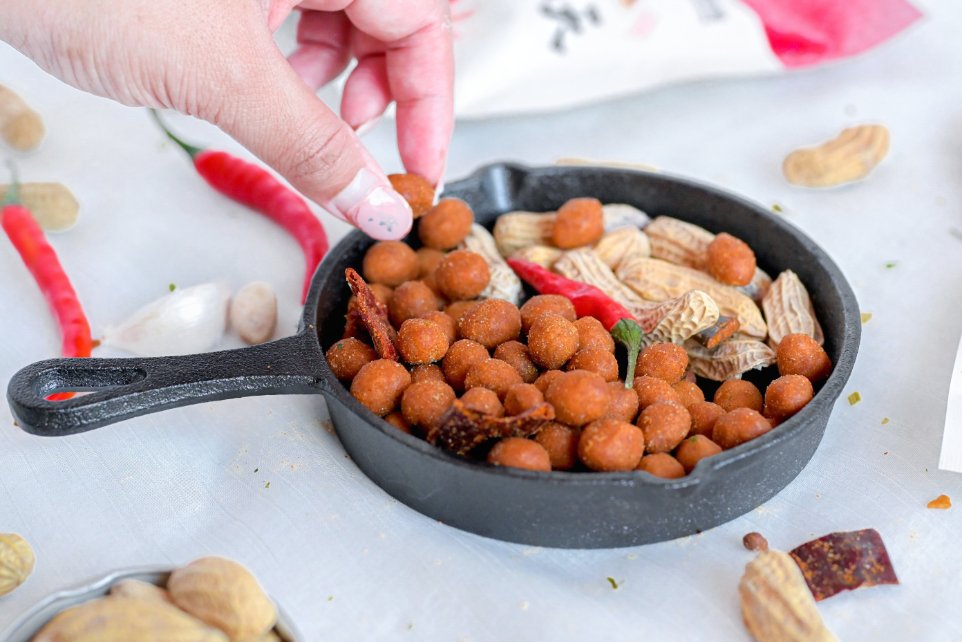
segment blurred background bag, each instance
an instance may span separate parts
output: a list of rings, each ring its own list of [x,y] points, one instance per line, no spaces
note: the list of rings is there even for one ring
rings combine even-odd
[[[637,92],[673,82],[727,76],[774,73],[811,66],[857,54],[894,36],[922,15],[906,0],[451,0],[457,64],[456,109],[458,117],[473,118],[557,110]]]

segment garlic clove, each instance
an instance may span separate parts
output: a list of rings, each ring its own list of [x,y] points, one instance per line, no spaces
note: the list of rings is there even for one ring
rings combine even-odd
[[[104,329],[102,343],[142,356],[182,355],[210,350],[222,337],[226,329],[230,290],[225,282],[215,281],[177,290],[140,308],[124,321]]]

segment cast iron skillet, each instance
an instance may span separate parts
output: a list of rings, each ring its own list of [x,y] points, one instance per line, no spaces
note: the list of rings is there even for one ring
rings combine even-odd
[[[529,168],[496,163],[449,187],[445,194],[465,199],[474,209],[478,222],[491,225],[498,214],[512,210],[553,211],[569,198],[592,195],[605,202],[631,203],[653,215],[673,215],[713,230],[728,230],[754,247],[760,265],[773,274],[790,267],[808,287],[826,336],[826,348],[836,367],[809,406],[769,434],[704,461],[687,478],[661,481],[645,473],[544,473],[492,467],[455,458],[388,425],[358,403],[330,371],[322,350],[340,337],[349,292],[343,277],[345,267],[359,265],[370,240],[356,231],[333,249],[315,274],[297,335],[255,347],[180,357],[125,359],[52,359],[19,370],[10,382],[7,399],[20,426],[30,433],[49,436],[70,435],[148,413],[200,402],[252,395],[323,393],[339,438],[360,469],[387,492],[419,512],[452,526],[492,538],[534,545],[570,548],[606,548],[657,542],[703,531],[739,516],[768,500],[794,479],[811,457],[822,437],[833,406],[852,370],[860,337],[859,308],[850,287],[832,260],[807,237],[754,203],[690,181],[654,173],[582,167]],[[94,391],[63,402],[47,402],[44,397],[57,390]]]

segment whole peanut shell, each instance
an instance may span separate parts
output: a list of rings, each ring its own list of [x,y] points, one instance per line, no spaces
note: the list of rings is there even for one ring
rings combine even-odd
[[[169,578],[167,588],[174,603],[189,614],[227,633],[232,642],[241,642],[262,636],[275,626],[277,618],[276,608],[252,574],[244,567],[236,562],[218,557],[204,557],[174,571]]]
[[[16,534],[0,533],[0,596],[8,594],[22,584],[32,572],[35,562],[35,555],[29,543],[22,537]]]
[[[36,642],[228,642],[228,637],[221,631],[211,627],[174,606],[159,600],[109,596],[90,601],[65,610],[50,620],[31,641]]]
[[[785,158],[783,165],[783,173],[788,182],[796,185],[815,188],[833,187],[865,178],[887,155],[889,148],[889,132],[883,125],[863,125],[845,129],[836,138],[814,147],[795,150]]]

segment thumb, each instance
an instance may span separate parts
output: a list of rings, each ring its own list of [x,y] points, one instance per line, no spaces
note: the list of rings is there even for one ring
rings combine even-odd
[[[410,231],[412,224],[412,209],[401,196],[395,192],[385,174],[363,146],[353,130],[313,94],[272,42],[271,51],[252,60],[242,74],[227,74],[231,99],[220,101],[221,109],[214,120],[216,124],[285,177],[293,186],[335,216],[352,224],[373,238],[381,240],[400,239]],[[239,83],[230,82],[231,75]]]

